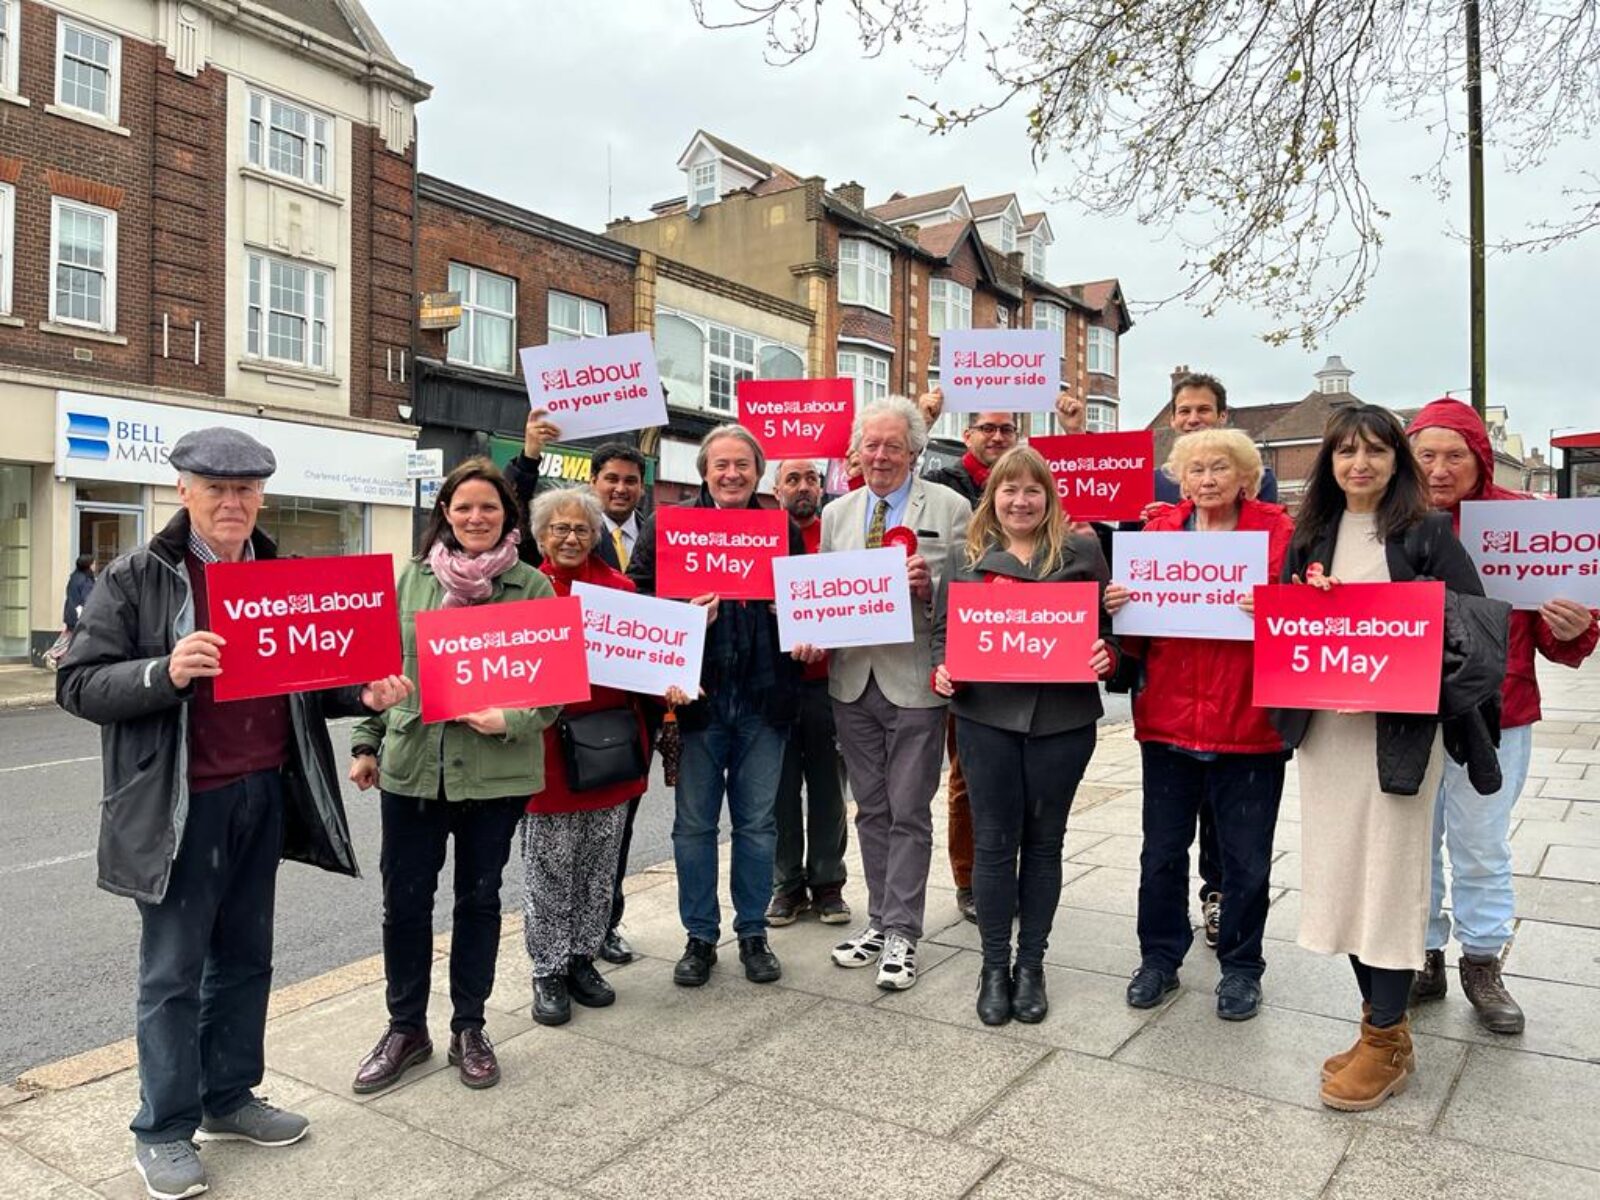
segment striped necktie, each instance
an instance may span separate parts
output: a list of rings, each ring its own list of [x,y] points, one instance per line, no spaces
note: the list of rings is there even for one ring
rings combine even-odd
[[[878,548],[882,546],[886,527],[886,521],[889,508],[889,501],[885,498],[878,498],[871,522],[866,537],[866,548]]]

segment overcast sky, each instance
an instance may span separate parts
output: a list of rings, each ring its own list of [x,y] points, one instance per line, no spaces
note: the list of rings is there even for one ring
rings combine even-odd
[[[1181,251],[1133,223],[1090,219],[1051,197],[1073,182],[1048,161],[1037,173],[1030,163],[1021,110],[1005,111],[958,135],[932,139],[903,120],[908,92],[975,97],[982,80],[970,65],[933,85],[904,54],[862,61],[837,8],[816,52],[796,67],[768,66],[757,31],[706,31],[696,24],[687,0],[455,0],[365,0],[398,57],[434,86],[434,96],[419,108],[422,170],[597,232],[610,216],[645,217],[650,203],[685,191],[674,162],[700,127],[801,174],[862,182],[873,205],[897,190],[912,194],[962,182],[973,197],[1015,191],[1027,211],[1045,208],[1056,234],[1049,273],[1062,284],[1115,276],[1134,299],[1164,295],[1174,288]],[[1268,347],[1255,336],[1269,321],[1237,306],[1212,319],[1177,305],[1143,315],[1122,344],[1123,425],[1143,425],[1165,400],[1168,372],[1180,362],[1223,377],[1235,405],[1298,399],[1329,352],[1356,371],[1351,387],[1366,401],[1414,407],[1449,390],[1465,396],[1468,379],[1467,257],[1452,232],[1465,226],[1465,191],[1442,203],[1406,174],[1438,151],[1426,135],[1378,116],[1366,133],[1376,201],[1391,212],[1380,275],[1365,305],[1316,351]],[[1508,407],[1511,427],[1531,446],[1546,444],[1551,428],[1600,422],[1590,350],[1596,343],[1600,234],[1540,256],[1492,257],[1488,268],[1490,401]],[[1486,191],[1490,238],[1513,235],[1531,215],[1551,215],[1552,198],[1600,149],[1592,143],[1566,145],[1539,175],[1509,176],[1491,151]]]

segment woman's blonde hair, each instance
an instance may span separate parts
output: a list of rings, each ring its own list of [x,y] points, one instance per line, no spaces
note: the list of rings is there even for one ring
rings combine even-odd
[[[1041,542],[1048,552],[1040,574],[1047,575],[1058,569],[1063,561],[1067,527],[1050,469],[1038,451],[1025,444],[1009,450],[999,458],[992,468],[979,504],[968,527],[966,546],[966,566],[973,569],[991,546],[1005,546],[1005,536],[997,515],[995,498],[998,488],[1006,483],[1018,480],[1039,483],[1046,491],[1046,513],[1038,530]]]
[[[1186,468],[1192,460],[1208,453],[1222,453],[1228,457],[1240,474],[1245,496],[1254,500],[1258,494],[1264,470],[1260,452],[1249,436],[1241,430],[1216,426],[1182,435],[1175,442],[1163,470],[1175,480],[1183,496]]]

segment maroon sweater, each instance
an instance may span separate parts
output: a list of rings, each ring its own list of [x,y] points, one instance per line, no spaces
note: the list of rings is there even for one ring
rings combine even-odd
[[[255,772],[280,768],[288,759],[293,734],[288,699],[283,695],[218,703],[211,678],[195,679],[188,714],[189,787],[192,793],[219,789]],[[191,553],[185,554],[193,592],[196,630],[210,629],[204,564]],[[232,647],[221,650],[224,670]]]

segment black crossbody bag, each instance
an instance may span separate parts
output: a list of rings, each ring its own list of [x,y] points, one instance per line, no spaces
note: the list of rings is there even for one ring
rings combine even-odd
[[[612,709],[560,718],[557,725],[569,789],[575,792],[589,791],[644,777],[647,769],[637,715],[631,705],[624,708]]]

